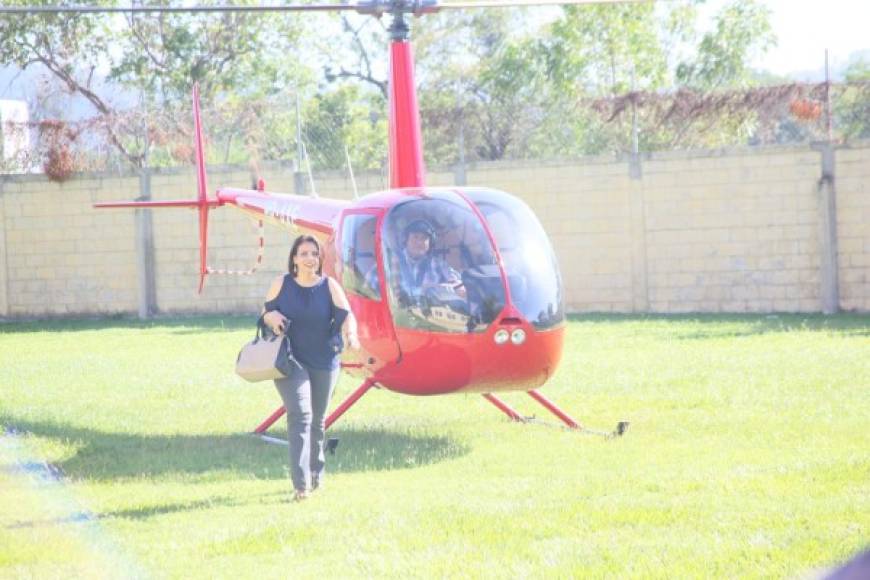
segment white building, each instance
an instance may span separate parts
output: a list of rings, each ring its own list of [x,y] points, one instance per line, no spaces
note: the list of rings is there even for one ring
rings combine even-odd
[[[28,170],[29,163],[27,157],[30,151],[31,139],[30,140],[31,129],[29,125],[29,114],[27,102],[19,100],[0,100],[0,173],[22,173]]]

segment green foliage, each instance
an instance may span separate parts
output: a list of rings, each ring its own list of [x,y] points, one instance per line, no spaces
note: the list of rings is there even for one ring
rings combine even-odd
[[[346,166],[345,151],[347,147],[354,169],[378,169],[384,166],[386,155],[386,102],[378,93],[364,92],[360,85],[344,83],[335,90],[319,94],[306,101],[303,113],[303,138],[314,169],[340,169]]]
[[[566,7],[549,27],[529,27],[523,12],[491,11],[446,17],[438,23],[436,32],[424,34],[420,68],[424,69],[422,110],[429,163],[454,163],[462,146],[465,159],[539,158],[572,156],[630,150],[634,104],[626,114],[606,115],[595,101],[639,93],[658,94],[681,83],[703,91],[740,86],[752,76],[747,64],[751,56],[768,48],[772,41],[767,10],[752,0],[733,0],[716,16],[713,31],[698,38],[696,2],[652,3]],[[676,96],[672,112],[636,109],[640,150],[690,146],[712,147],[748,141],[759,126],[753,114],[723,117],[712,111],[679,108]]]
[[[57,79],[92,102],[118,158],[135,165],[163,166],[190,162],[192,147],[189,96],[193,83],[200,84],[212,162],[231,163],[296,158],[296,97],[301,98],[303,137],[315,169],[342,169],[347,146],[355,168],[381,168],[386,161],[386,43],[383,19],[230,13],[222,14],[139,14],[135,16],[36,15],[0,21],[0,56],[23,67],[46,65]],[[678,86],[704,92],[731,89],[755,82],[747,62],[773,43],[768,10],[757,0],[731,0],[716,16],[712,30],[699,38],[697,0],[663,3],[638,3],[560,7],[549,25],[535,19],[536,10],[480,10],[432,15],[412,24],[416,44],[419,93],[427,164],[446,165],[459,161],[560,157],[630,150],[633,132],[631,115],[604,116],[595,101],[640,92],[659,94]],[[654,112],[636,110],[640,149],[731,144],[757,138],[760,122],[751,115],[716,119],[704,112],[675,110],[679,123],[657,124]],[[862,96],[840,106],[848,135],[861,135]],[[140,103],[126,111],[114,107],[107,95],[119,88],[136,95]],[[99,87],[90,81],[97,70],[109,70],[106,84]],[[803,134],[796,125],[780,132],[782,138]]]
[[[862,59],[852,63],[845,72],[845,80],[852,85],[848,85],[836,95],[834,110],[836,127],[839,133],[846,139],[865,139],[870,138],[870,62]]]
[[[128,19],[128,28],[115,38],[123,53],[113,62],[109,78],[142,91],[161,104],[188,100],[194,83],[198,83],[204,100],[223,93],[246,97],[279,92],[297,84],[298,68],[294,47],[301,33],[299,21],[282,15],[234,12],[207,14],[168,13],[139,15]],[[257,4],[252,0],[246,0],[250,4]]]
[[[748,65],[750,58],[757,53],[762,53],[775,44],[775,38],[769,21],[771,10],[757,0],[737,0],[724,7],[716,16],[714,22],[714,30],[704,35],[698,46],[697,56],[694,60],[682,63],[677,68],[676,75],[680,84],[708,90],[727,86],[734,87],[745,84],[752,77]]]
[[[151,13],[132,16],[77,14],[36,14],[0,20],[0,57],[21,67],[43,66],[69,91],[83,96],[92,104],[109,141],[123,160],[136,166],[172,164],[188,160],[191,149],[190,96],[193,84],[198,82],[204,104],[226,108],[214,116],[233,117],[234,121],[215,131],[215,138],[226,145],[223,160],[250,159],[254,136],[261,137],[263,125],[257,121],[265,103],[274,105],[289,92],[311,82],[311,75],[292,56],[301,31],[297,20],[281,16],[237,13],[212,14]],[[120,88],[139,96],[139,106],[120,108],[112,103],[111,91]],[[108,70],[105,84],[98,85],[95,80],[101,70]]]
[[[679,18],[669,16],[664,20],[657,15],[655,5],[651,3],[638,4],[573,6],[566,7],[564,17],[553,24],[549,61],[550,74],[562,88],[579,90],[596,96],[618,94],[641,88],[659,88],[667,78],[667,62],[663,37],[666,29],[680,22]],[[674,32],[679,33],[685,25],[681,23]]]

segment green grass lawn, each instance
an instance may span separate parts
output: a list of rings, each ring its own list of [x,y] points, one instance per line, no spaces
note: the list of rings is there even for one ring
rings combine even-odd
[[[304,503],[292,503],[285,448],[267,444],[247,434],[280,403],[271,384],[246,384],[232,373],[236,353],[251,333],[252,319],[210,317],[156,321],[55,322],[0,325],[0,423],[10,435],[0,438],[0,577],[164,577],[183,578],[403,576],[420,577],[798,577],[848,559],[870,543],[870,316],[590,316],[571,319],[563,365],[543,392],[583,424],[608,431],[621,419],[632,421],[625,437],[611,440],[564,430],[524,393],[503,396],[512,406],[549,424],[514,424],[479,396],[410,397],[373,389],[331,431],[341,442],[324,489]],[[334,405],[356,386],[353,378],[342,378]],[[270,433],[282,436],[283,419]]]

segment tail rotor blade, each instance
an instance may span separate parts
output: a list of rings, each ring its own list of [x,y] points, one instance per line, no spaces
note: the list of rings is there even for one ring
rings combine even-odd
[[[193,86],[193,106],[195,138],[195,150],[197,170],[197,195],[199,219],[199,230],[200,278],[198,292],[201,293],[205,282],[205,278],[208,272],[207,267],[207,248],[208,216],[209,206],[207,198],[207,184],[204,153],[204,144],[200,106],[199,89],[198,83]]]
[[[206,277],[209,271],[207,264],[208,213],[211,209],[223,205],[218,199],[209,199],[207,193],[207,183],[205,163],[205,154],[203,133],[200,109],[198,84],[193,87],[193,104],[195,139],[195,154],[197,177],[197,195],[195,199],[182,200],[126,201],[94,203],[95,208],[149,208],[186,207],[196,209],[198,214],[200,277],[199,281],[198,292],[202,293]]]

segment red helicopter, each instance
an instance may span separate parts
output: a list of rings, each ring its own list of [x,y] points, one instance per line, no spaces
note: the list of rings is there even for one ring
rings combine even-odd
[[[623,435],[629,424],[621,421],[611,434],[586,429],[537,390],[556,372],[562,354],[566,323],[561,278],[554,251],[538,219],[524,202],[502,191],[478,187],[427,187],[408,18],[451,8],[595,3],[588,0],[546,1],[528,0],[439,3],[435,0],[362,0],[358,3],[273,6],[146,7],[80,7],[84,12],[221,11],[352,11],[377,16],[390,15],[389,147],[390,189],[349,201],[267,192],[261,180],[256,189],[221,188],[208,196],[198,89],[193,92],[198,193],[196,200],[135,201],[94,204],[97,208],[182,207],[197,209],[199,219],[200,293],[210,269],[207,264],[208,212],[222,206],[233,206],[259,219],[287,228],[294,234],[312,234],[320,240],[324,249],[324,272],[341,283],[358,320],[363,362],[346,360],[342,366],[362,379],[361,385],[327,417],[327,429],[375,385],[410,396],[478,392],[514,421],[527,420],[494,393],[523,390],[570,428],[610,436]],[[403,286],[402,257],[409,227],[426,227],[432,252],[459,275],[451,284],[439,284],[422,291],[409,291]],[[254,429],[260,436],[286,412],[283,406]],[[29,11],[72,11],[71,7],[37,7]]]

